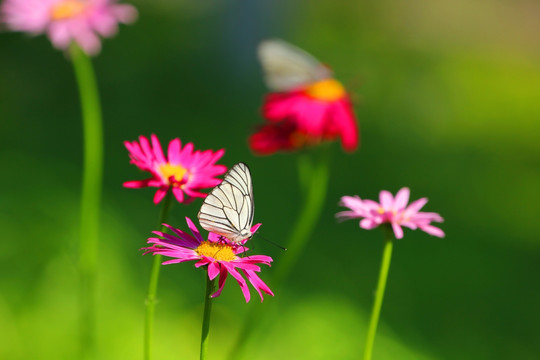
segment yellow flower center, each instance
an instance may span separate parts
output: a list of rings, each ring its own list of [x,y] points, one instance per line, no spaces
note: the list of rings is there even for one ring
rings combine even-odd
[[[52,8],[51,18],[54,20],[61,20],[70,18],[75,17],[83,13],[87,7],[86,1],[82,0],[64,0],[54,5]]]
[[[346,93],[345,89],[341,83],[334,79],[328,79],[319,81],[310,86],[305,90],[307,95],[313,98],[324,101],[334,101],[339,99],[343,97]]]
[[[169,185],[178,186],[182,185],[180,183],[188,170],[180,165],[174,165],[167,163],[160,166],[159,171],[162,176],[166,180]]]
[[[233,247],[230,245],[207,241],[203,241],[195,250],[199,255],[211,257],[219,261],[231,261],[236,259],[236,255],[234,254]]]

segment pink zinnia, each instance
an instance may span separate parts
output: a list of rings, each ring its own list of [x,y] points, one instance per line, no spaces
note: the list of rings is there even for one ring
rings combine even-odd
[[[390,192],[384,190],[380,192],[380,203],[370,200],[363,200],[357,196],[343,196],[339,205],[347,207],[351,210],[349,211],[338,212],[337,217],[343,219],[350,219],[361,218],[359,225],[365,229],[372,229],[384,223],[390,223],[397,239],[403,238],[403,226],[413,229],[419,228],[429,234],[439,237],[444,237],[444,232],[440,229],[429,224],[432,222],[442,222],[443,218],[439,214],[432,212],[422,212],[418,211],[428,202],[427,198],[422,198],[415,201],[408,206],[407,205],[411,191],[406,187],[399,190],[394,199]]]
[[[269,295],[274,295],[270,288],[255,274],[261,270],[257,264],[264,264],[269,266],[273,260],[270,256],[258,255],[252,255],[241,257],[237,255],[249,250],[242,245],[238,246],[227,239],[214,233],[209,233],[208,240],[204,239],[192,221],[186,217],[187,224],[193,236],[181,230],[165,224],[174,234],[169,234],[158,231],[153,232],[161,238],[149,238],[148,241],[152,246],[144,249],[145,253],[160,254],[174,259],[163,262],[164,265],[189,261],[196,261],[195,268],[207,266],[207,273],[211,281],[219,275],[218,290],[210,297],[215,298],[221,294],[228,274],[232,275],[237,280],[247,303],[250,299],[250,292],[246,280],[250,282],[260,296],[262,303],[263,299],[263,292]],[[251,229],[252,233],[256,232],[261,224],[256,224]]]
[[[341,83],[331,77],[319,81],[295,88],[285,92],[271,93],[266,96],[263,108],[263,116],[271,122],[291,121],[295,123],[297,130],[312,140],[311,142],[341,138],[342,147],[347,151],[353,151],[358,147],[359,139],[359,133],[358,128],[350,99]]]
[[[118,31],[118,23],[131,23],[137,18],[137,11],[133,6],[124,4],[116,4],[116,0],[5,0],[0,9],[1,16],[0,20],[5,23],[12,30],[26,32],[36,35],[38,34],[47,33],[54,46],[59,49],[66,49],[72,42],[76,42],[87,54],[92,55],[97,54],[101,48],[99,36],[110,37]]]
[[[210,150],[202,151],[194,151],[194,145],[190,142],[182,148],[180,139],[176,138],[168,144],[168,157],[164,156],[159,140],[155,135],[151,135],[151,142],[144,136],[139,136],[139,142],[135,141],[131,142],[127,141],[124,143],[129,152],[131,162],[140,169],[151,173],[152,177],[148,179],[124,182],[124,186],[129,188],[158,187],[154,197],[154,203],[159,203],[170,188],[179,202],[188,202],[197,197],[205,198],[207,194],[198,191],[204,188],[214,187],[222,181],[214,177],[224,174],[227,169],[224,165],[214,164],[225,154],[223,149],[214,152]]]

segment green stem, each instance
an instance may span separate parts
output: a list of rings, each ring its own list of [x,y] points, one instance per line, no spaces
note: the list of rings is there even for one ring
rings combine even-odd
[[[155,310],[155,306],[157,302],[157,290],[162,259],[162,255],[157,254],[153,256],[153,261],[146,301],[145,331],[144,334],[144,359],[147,360],[151,359],[151,353],[153,333],[153,327]],[[162,232],[165,232],[167,228],[161,225],[166,222],[170,209],[172,201],[172,191],[169,191],[165,197],[161,210],[159,221],[159,225]]]
[[[276,269],[274,276],[273,287],[277,288],[288,275],[297,261],[305,247],[313,231],[322,211],[326,195],[329,176],[329,157],[327,153],[327,149],[322,149],[323,153],[320,160],[315,162],[306,154],[301,155],[299,159],[299,176],[301,189],[305,198],[305,203],[298,220],[291,234],[287,247],[287,252]]]
[[[209,336],[210,320],[211,311],[212,305],[212,300],[211,295],[215,289],[215,279],[211,281],[206,273],[206,288],[204,310],[201,338],[200,353],[200,360],[204,360],[206,359],[208,343]]]
[[[387,278],[391,261],[393,242],[393,237],[390,229],[386,229],[385,242],[377,287],[375,300],[372,311],[366,342],[364,354],[364,360],[371,360],[375,337],[381,309],[386,285]]]
[[[95,307],[96,269],[99,233],[99,221],[103,165],[103,146],[101,108],[95,76],[90,58],[74,43],[69,49],[79,91],[82,113],[84,145],[84,162],[82,186],[80,222],[81,230],[79,253],[79,263],[81,280],[80,285],[80,322],[81,350],[83,359],[93,359],[95,355]]]
[[[305,200],[304,206],[301,211],[300,215],[287,243],[287,251],[276,268],[272,281],[270,281],[272,288],[279,288],[290,272],[296,263],[313,231],[316,223],[320,216],[326,195],[328,180],[329,156],[327,148],[321,149],[320,158],[316,160],[311,159],[311,154],[300,154],[298,165],[300,189]],[[235,359],[240,358],[241,354],[257,326],[260,325],[261,319],[267,314],[263,314],[263,307],[252,305],[247,315],[230,353],[228,359]],[[266,313],[271,310],[265,307]]]

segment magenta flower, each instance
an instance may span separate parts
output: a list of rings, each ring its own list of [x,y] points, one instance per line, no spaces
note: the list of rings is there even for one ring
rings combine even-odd
[[[341,83],[331,77],[316,82],[295,88],[285,92],[271,93],[266,96],[263,108],[263,116],[272,123],[287,121],[294,122],[299,132],[311,139],[320,141],[341,138],[342,147],[347,151],[354,151],[359,145],[359,132],[355,117],[349,97]]]
[[[350,211],[339,212],[336,216],[341,219],[350,219],[361,218],[359,225],[365,229],[372,229],[384,223],[391,224],[395,237],[400,240],[403,236],[403,232],[402,225],[414,230],[418,228],[429,234],[439,237],[444,237],[444,232],[440,229],[429,224],[432,222],[442,222],[443,218],[439,214],[432,212],[422,212],[418,211],[428,202],[427,198],[422,198],[415,201],[408,206],[407,205],[411,191],[406,187],[399,190],[394,199],[390,192],[384,190],[380,192],[380,203],[370,200],[363,200],[357,196],[343,196],[339,205],[349,207]]]
[[[148,179],[124,182],[124,186],[130,188],[158,187],[154,197],[154,203],[159,203],[170,188],[177,199],[180,203],[192,201],[196,197],[204,198],[207,194],[198,191],[204,188],[214,187],[222,181],[214,177],[224,174],[227,169],[224,165],[214,164],[224,155],[224,148],[214,153],[210,150],[202,151],[194,151],[194,145],[190,142],[182,148],[180,139],[176,138],[169,143],[167,157],[164,156],[159,140],[155,135],[151,135],[151,144],[145,136],[139,136],[139,142],[135,141],[131,142],[126,141],[124,144],[128,150],[132,162],[140,169],[151,173],[152,177]]]
[[[207,273],[211,281],[219,275],[218,290],[210,297],[215,298],[221,294],[228,274],[232,275],[237,280],[247,303],[250,299],[250,293],[246,279],[251,283],[263,301],[263,292],[274,297],[273,291],[255,274],[261,270],[256,264],[264,264],[269,266],[273,260],[270,256],[258,255],[252,255],[241,257],[237,255],[249,250],[242,245],[236,245],[225,238],[213,233],[209,233],[208,241],[204,239],[192,221],[186,217],[187,224],[193,236],[181,230],[165,224],[174,234],[168,234],[158,231],[153,231],[161,238],[149,238],[148,242],[153,246],[143,249],[145,253],[160,254],[174,259],[163,262],[163,265],[192,261],[196,261],[195,268],[207,266]],[[256,224],[251,229],[252,233],[256,232],[261,224]],[[244,278],[241,273],[247,278]]]
[[[5,0],[0,9],[1,19],[11,30],[26,32],[36,35],[46,33],[54,46],[59,49],[66,49],[72,42],[76,42],[87,54],[92,55],[99,53],[101,46],[99,36],[108,37],[115,35],[118,29],[118,23],[131,23],[137,18],[137,11],[133,6],[124,4],[116,4],[116,0]]]

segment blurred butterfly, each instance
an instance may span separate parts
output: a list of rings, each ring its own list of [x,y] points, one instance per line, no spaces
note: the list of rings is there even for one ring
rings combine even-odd
[[[250,171],[247,165],[243,163],[237,163],[225,174],[223,182],[211,190],[211,191],[205,199],[198,214],[198,218],[201,226],[207,231],[215,233],[224,237],[236,244],[241,244],[242,241],[252,236],[251,228],[254,215],[253,191]]]
[[[332,72],[330,68],[321,63],[310,54],[299,48],[282,40],[276,39],[271,39],[260,42],[258,49],[258,55],[264,72],[266,85],[270,90],[279,92],[288,91],[300,86],[309,84],[332,77]]]

